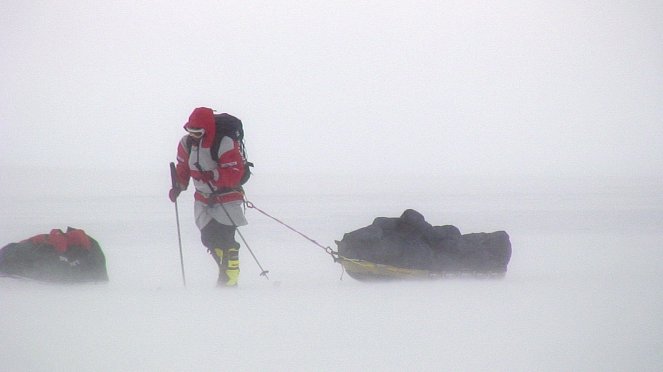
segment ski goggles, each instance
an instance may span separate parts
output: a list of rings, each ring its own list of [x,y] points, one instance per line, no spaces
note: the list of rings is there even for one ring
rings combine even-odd
[[[204,135],[205,131],[204,129],[200,128],[185,128],[185,129],[192,138],[198,139],[202,137]]]

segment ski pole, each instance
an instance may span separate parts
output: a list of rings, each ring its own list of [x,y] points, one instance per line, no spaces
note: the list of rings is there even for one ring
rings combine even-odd
[[[220,203],[220,204],[226,215],[231,222],[235,228],[241,239],[242,240],[252,256],[254,260],[258,266],[260,268],[261,272],[260,276],[264,276],[265,278],[269,280],[268,274],[270,270],[265,270],[260,263],[257,258],[253,251],[242,234],[240,230],[236,224],[223,204],[224,203]]]
[[[221,207],[229,220],[237,232],[243,242],[247,248],[261,271],[260,276],[264,276],[268,281],[269,279],[268,274],[270,270],[265,270],[260,263],[257,258],[253,251],[241,232],[238,225],[236,224],[223,204],[220,202]],[[210,181],[206,181],[208,186],[212,192],[212,194],[216,194],[217,191]],[[198,161],[194,165],[200,172],[204,172]]]
[[[179,218],[178,206],[176,197],[174,202],[175,208],[177,231],[179,248],[182,278],[184,287],[186,287],[186,283],[184,267],[183,258],[181,236]],[[170,164],[171,182],[173,188],[179,187],[176,181],[176,169],[175,165],[172,161]]]

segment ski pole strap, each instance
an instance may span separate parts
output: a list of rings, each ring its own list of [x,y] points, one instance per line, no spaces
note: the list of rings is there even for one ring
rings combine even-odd
[[[338,260],[339,254],[328,246],[326,247],[306,235],[273,216],[264,211],[257,207],[251,202],[247,200],[245,203],[247,208],[256,210],[262,214],[268,217],[289,229],[290,230],[298,234],[304,238],[322,249],[333,258],[336,263]]]

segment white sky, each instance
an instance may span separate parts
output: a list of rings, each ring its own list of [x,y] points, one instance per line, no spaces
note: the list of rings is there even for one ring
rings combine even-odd
[[[237,115],[245,122],[250,157],[262,172],[432,173],[442,177],[462,174],[501,175],[661,175],[663,171],[663,3],[659,1],[604,2],[548,1],[294,1],[93,2],[87,1],[46,2],[10,0],[0,3],[0,121],[2,128],[0,165],[136,169],[167,168],[189,113],[195,106],[208,106]]]
[[[349,280],[337,284],[338,268],[317,248],[254,211],[244,232],[273,280],[284,280],[281,289],[266,288],[247,252],[242,250],[242,291],[226,296],[210,296],[215,266],[200,244],[192,214],[192,192],[179,204],[189,288],[181,293],[174,210],[166,198],[168,166],[191,109],[204,104],[244,119],[250,156],[259,172],[424,174],[442,179],[461,175],[514,176],[651,176],[663,180],[663,1],[484,1],[94,1],[1,0],[0,5],[0,231],[7,243],[68,225],[84,228],[103,244],[112,281],[106,289],[33,287],[23,282],[6,282],[0,307],[0,326],[9,341],[2,365],[18,369],[50,367],[54,359],[70,370],[185,369],[212,370],[222,365],[265,370],[273,366],[352,369],[460,366],[459,370],[494,368],[499,355],[510,355],[503,368],[510,370],[656,369],[661,366],[661,330],[660,187],[614,197],[618,192],[501,197],[480,192],[462,196],[431,192],[323,195],[318,184],[308,196],[297,191],[308,183],[280,177],[278,186],[266,177],[252,180],[256,204],[325,244],[371,222],[375,216],[398,216],[405,207],[419,209],[432,224],[455,224],[465,233],[505,229],[513,236],[514,254],[505,281],[452,281],[434,285],[364,286]],[[230,323],[224,316],[202,318],[194,315],[225,306],[239,316]],[[412,182],[398,191],[430,187],[418,177],[400,177]],[[347,350],[366,349],[362,358],[347,359]],[[343,187],[345,177],[327,177],[324,181]],[[419,315],[432,310],[438,312],[434,323]],[[117,191],[122,197],[97,192],[102,186]],[[475,345],[490,345],[489,353],[475,353]],[[403,342],[418,352],[402,356]],[[213,343],[220,342],[219,354],[208,352]],[[375,318],[375,304],[381,301],[383,313]],[[77,178],[74,168],[92,169]],[[40,171],[40,166],[69,169]],[[268,186],[284,195],[267,194]]]

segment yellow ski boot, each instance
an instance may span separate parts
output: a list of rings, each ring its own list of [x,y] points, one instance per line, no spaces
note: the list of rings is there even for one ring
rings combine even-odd
[[[239,271],[239,252],[238,248],[229,248],[227,256],[228,258],[226,267],[225,272],[227,279],[225,286],[228,287],[236,287],[238,283]]]
[[[217,287],[236,287],[238,282],[239,272],[239,267],[238,248],[232,248],[225,250],[216,247],[211,253],[219,267],[219,274],[217,282]]]

